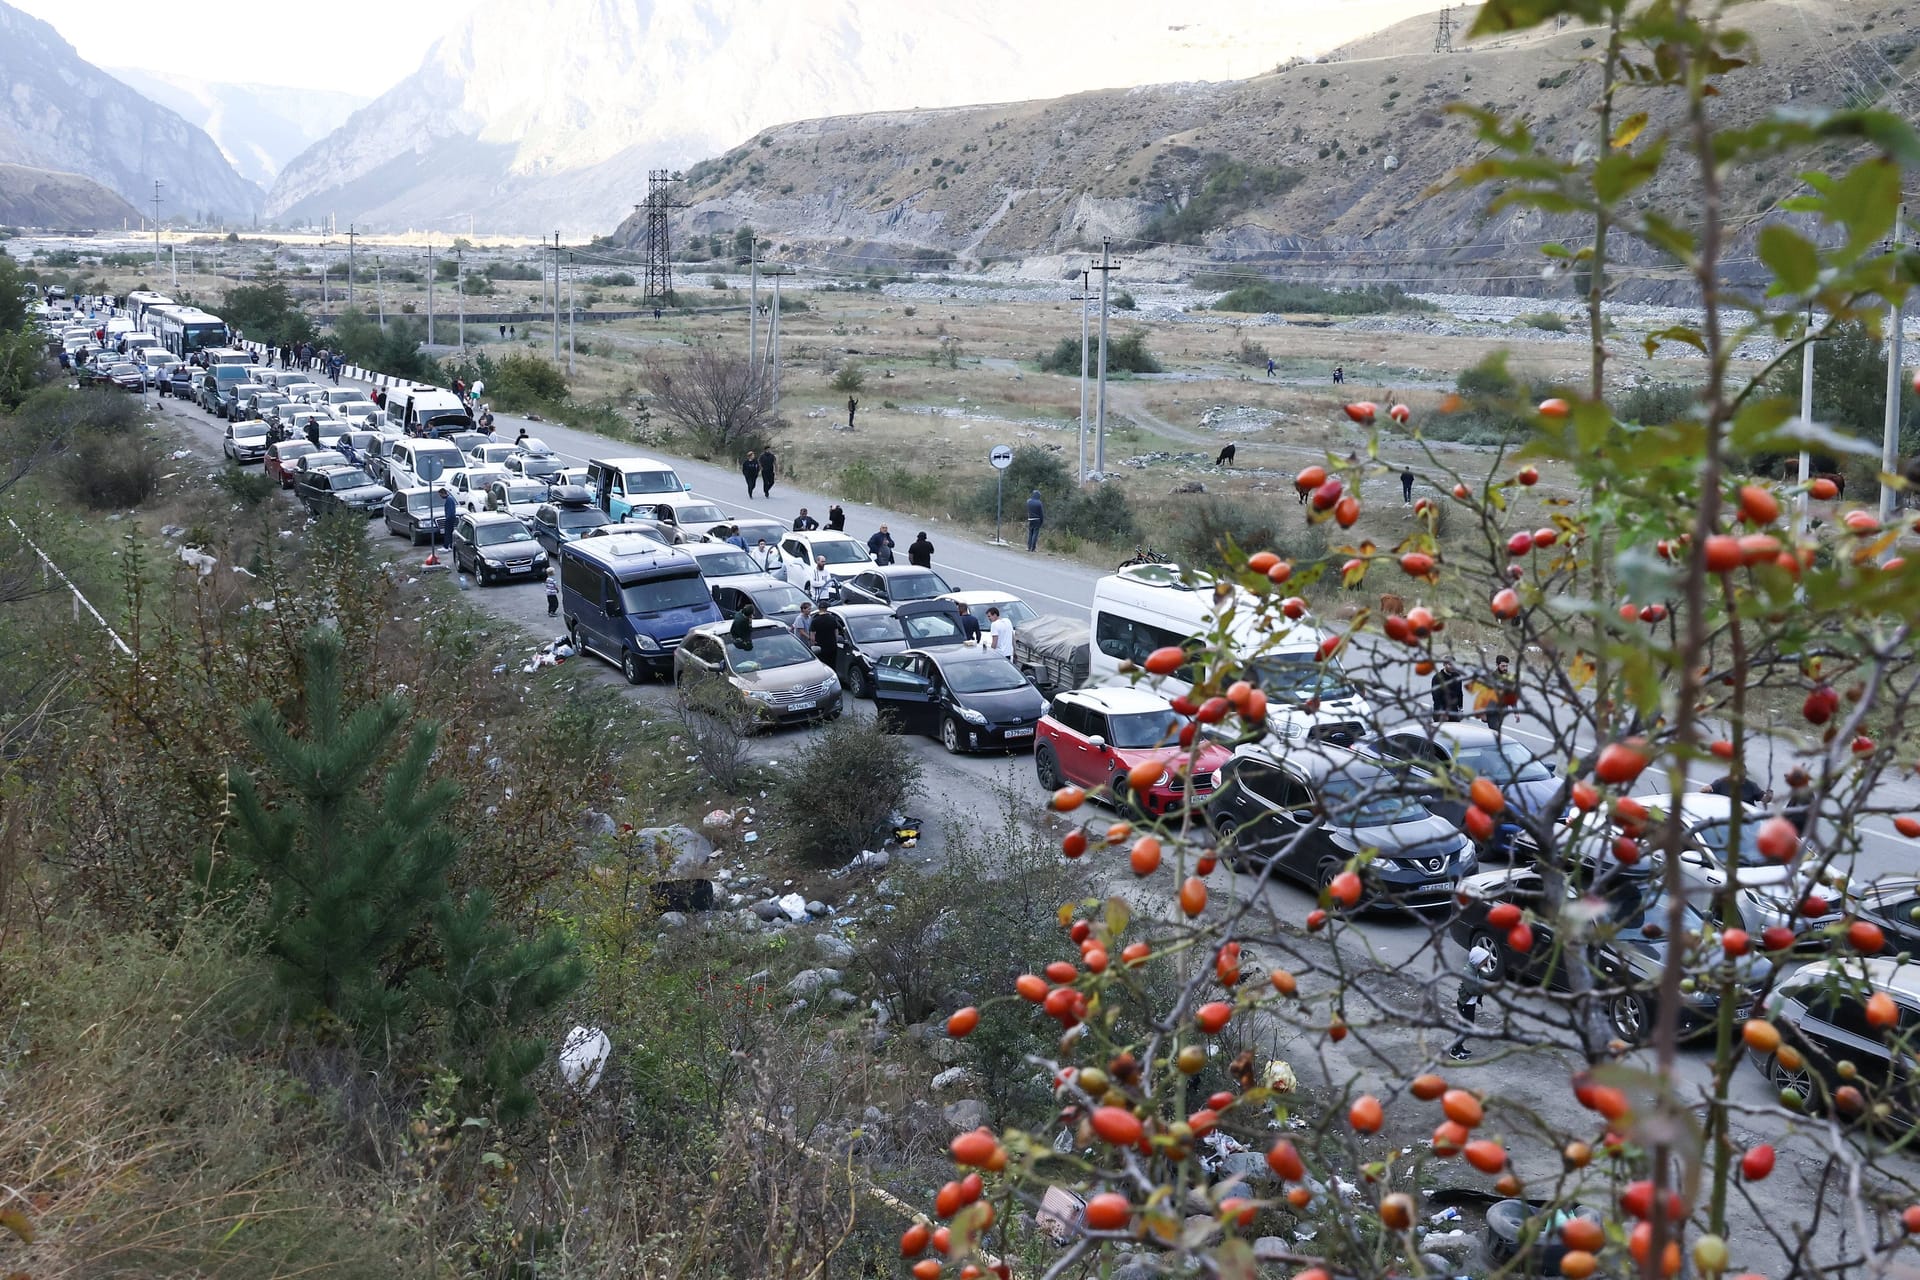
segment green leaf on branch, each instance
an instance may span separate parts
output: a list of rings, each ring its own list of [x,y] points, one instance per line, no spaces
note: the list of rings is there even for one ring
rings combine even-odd
[[[1525,30],[1562,16],[1568,16],[1587,23],[1599,23],[1606,19],[1611,7],[1605,0],[1487,0],[1469,32],[1470,39]]]
[[[1817,282],[1819,270],[1818,252],[1812,242],[1789,227],[1775,222],[1763,228],[1759,235],[1757,249],[1760,258],[1775,275],[1774,294],[1796,295],[1810,291]]]
[[[1663,142],[1657,142],[1639,152],[1617,150],[1605,156],[1593,166],[1591,180],[1596,197],[1604,204],[1614,204],[1652,180],[1663,162],[1665,147]]]
[[[1643,132],[1650,120],[1647,112],[1638,112],[1627,117],[1616,127],[1610,140],[1610,145],[1616,149],[1626,148]]]
[[[1645,350],[1649,356],[1653,356],[1662,342],[1675,342],[1690,346],[1706,354],[1706,343],[1698,331],[1688,326],[1672,326],[1649,334],[1644,341]]]

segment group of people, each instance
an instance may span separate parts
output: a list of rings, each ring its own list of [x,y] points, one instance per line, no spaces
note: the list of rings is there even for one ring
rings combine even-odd
[[[1472,679],[1449,657],[1441,658],[1433,676],[1430,694],[1436,719],[1446,722],[1478,717],[1491,729],[1498,733],[1511,710],[1506,699],[1517,688],[1512,677],[1509,658],[1502,654],[1496,656],[1493,671]],[[1476,690],[1473,706],[1470,713],[1465,704],[1470,682]]]
[[[777,477],[777,457],[773,449],[769,448],[748,451],[741,463],[741,471],[746,483],[748,498],[753,498],[757,482],[763,497],[770,497],[772,487]]]
[[[282,369],[311,373],[317,369],[338,384],[346,360],[341,353],[317,346],[309,341],[296,344],[283,343],[276,347],[270,344],[262,347],[260,352],[263,363],[270,368],[275,364],[276,356]]]

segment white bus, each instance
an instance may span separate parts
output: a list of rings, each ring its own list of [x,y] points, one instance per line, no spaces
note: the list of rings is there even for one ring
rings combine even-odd
[[[135,325],[146,330],[146,316],[149,309],[157,307],[179,305],[171,297],[152,291],[135,291],[126,295],[124,308]]]
[[[229,339],[227,325],[217,316],[189,306],[155,306],[147,314],[146,328],[176,357],[184,360],[194,353],[210,347],[224,347]]]

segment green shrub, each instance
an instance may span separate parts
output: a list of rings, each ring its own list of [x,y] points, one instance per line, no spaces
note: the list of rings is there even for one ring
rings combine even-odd
[[[1113,546],[1124,546],[1134,542],[1140,535],[1139,524],[1123,489],[1113,484],[1099,484],[1073,494],[1064,511],[1050,512],[1049,521],[1063,531],[1077,537]]]
[[[1565,317],[1556,312],[1539,312],[1518,317],[1516,323],[1544,331],[1560,333],[1567,333],[1568,325]]]
[[[1133,332],[1108,338],[1108,372],[1143,373],[1156,373],[1164,371],[1159,361],[1145,346],[1145,332]],[[1038,362],[1042,372],[1079,374],[1081,364],[1081,340],[1077,337],[1060,338],[1053,351],[1039,355]],[[1097,338],[1089,348],[1088,368],[1091,372],[1098,367]]]
[[[1112,295],[1111,304],[1113,309],[1124,311],[1133,311],[1137,309],[1137,303],[1133,295],[1124,289]]]
[[[1219,153],[1206,157],[1207,170],[1186,204],[1156,216],[1141,233],[1140,243],[1198,243],[1204,235],[1264,201],[1292,190],[1305,176],[1297,169],[1246,164]]]
[[[837,494],[853,501],[907,510],[933,511],[943,506],[945,486],[939,475],[895,465],[883,470],[864,460],[859,460],[840,470]]]
[[[241,506],[249,510],[257,508],[278,490],[278,481],[260,471],[230,465],[219,472],[215,481],[219,488]]]
[[[1182,500],[1165,526],[1164,540],[1156,547],[1182,565],[1215,573],[1224,567],[1227,548],[1235,547],[1244,555],[1260,550],[1275,550],[1300,567],[1323,559],[1328,553],[1328,533],[1325,524],[1290,527],[1285,514],[1291,505],[1203,495]]]
[[[72,437],[60,462],[59,474],[67,493],[75,500],[95,510],[131,508],[145,501],[158,490],[163,465],[159,449],[144,431],[108,428],[83,430]],[[119,397],[117,392],[97,391],[82,394]]]
[[[849,360],[838,368],[830,381],[831,388],[840,392],[859,392],[864,386],[864,373],[858,362]]]
[[[1619,421],[1648,425],[1664,425],[1684,420],[1699,404],[1700,388],[1673,382],[1656,382],[1632,388],[1612,401],[1613,412]]]
[[[1267,347],[1243,336],[1236,356],[1237,362],[1243,365],[1263,368],[1271,357]]]
[[[1342,290],[1282,281],[1261,281],[1238,285],[1212,304],[1214,310],[1253,313],[1301,312],[1340,315],[1358,315],[1397,311],[1432,311],[1433,305],[1411,297],[1397,286],[1389,285]],[[1206,275],[1195,279],[1196,287],[1205,287]]]
[[[775,810],[787,816],[784,833],[797,857],[819,866],[839,865],[883,839],[892,818],[920,788],[922,762],[904,737],[882,731],[876,724],[846,716],[830,724],[798,757],[785,761],[775,791]]]

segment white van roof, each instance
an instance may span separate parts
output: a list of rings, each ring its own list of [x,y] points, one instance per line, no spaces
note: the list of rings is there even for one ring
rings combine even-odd
[[[1236,644],[1253,646],[1267,652],[1314,648],[1321,636],[1310,617],[1290,623],[1282,619],[1270,619],[1266,626],[1257,621],[1258,598],[1242,587],[1221,583],[1209,574],[1183,571],[1178,565],[1152,564],[1125,568],[1096,580],[1093,603],[1094,611],[1120,612],[1147,621],[1156,621],[1194,637],[1211,630],[1219,613],[1231,609],[1234,613],[1231,635]],[[1285,627],[1285,634],[1276,636],[1275,621]],[[1224,599],[1217,588],[1226,587]]]

